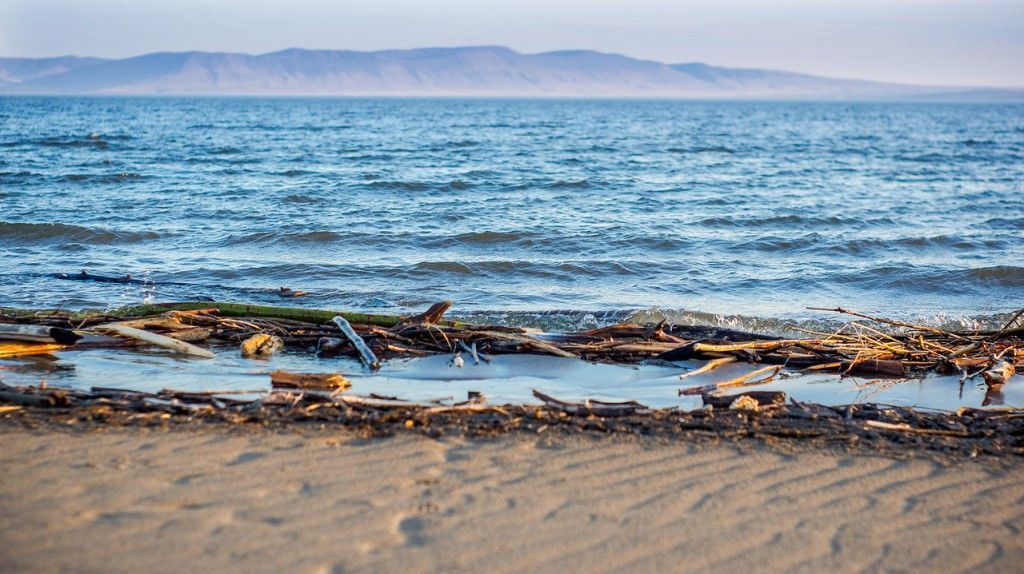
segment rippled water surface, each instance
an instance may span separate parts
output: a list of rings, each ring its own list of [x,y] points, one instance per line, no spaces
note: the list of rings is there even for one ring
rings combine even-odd
[[[221,299],[279,304],[278,286],[309,290],[311,295],[290,305],[405,312],[447,297],[456,300],[456,310],[507,322],[556,321],[537,311],[584,310],[560,315],[568,326],[626,317],[638,309],[679,319],[714,320],[714,314],[745,315],[754,327],[779,319],[812,318],[803,307],[846,305],[885,314],[955,322],[995,322],[1024,298],[1024,107],[1009,105],[746,103],[623,101],[358,100],[352,99],[0,98],[0,303],[33,307],[103,307],[147,300]],[[57,280],[53,273],[82,271],[149,279],[154,285],[127,285]]]

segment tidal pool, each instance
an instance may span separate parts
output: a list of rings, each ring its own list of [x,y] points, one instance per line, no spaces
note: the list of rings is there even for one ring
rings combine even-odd
[[[160,350],[126,349],[95,349],[68,351],[50,355],[0,360],[0,382],[33,385],[45,380],[50,385],[86,389],[96,386],[152,391],[167,389],[195,391],[224,390],[228,391],[251,390],[255,393],[270,389],[270,372],[279,369],[306,372],[341,372],[354,383],[348,393],[389,395],[412,401],[464,400],[470,390],[483,392],[491,404],[536,404],[533,388],[565,400],[636,400],[653,408],[676,407],[689,410],[703,406],[699,396],[678,396],[679,388],[705,385],[739,376],[761,365],[729,364],[712,372],[680,380],[678,375],[704,365],[703,361],[630,365],[610,365],[543,355],[491,355],[491,363],[474,364],[469,356],[461,369],[453,366],[449,355],[385,361],[380,371],[372,372],[350,358],[318,358],[307,353],[286,352],[264,361],[241,358],[235,348],[214,347],[215,359],[193,359]],[[868,402],[933,409],[954,410],[960,406],[979,407],[1024,406],[1024,377],[1017,375],[998,393],[990,393],[979,378],[960,385],[959,377],[931,375],[913,379],[875,379],[783,371],[773,382],[743,390],[778,390],[799,401],[833,405]]]

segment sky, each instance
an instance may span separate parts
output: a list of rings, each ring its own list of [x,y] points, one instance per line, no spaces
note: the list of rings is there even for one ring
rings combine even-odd
[[[0,57],[38,57],[70,54],[122,58],[149,52],[194,50],[263,53],[291,47],[366,50],[439,46],[504,45],[525,53],[565,49],[592,49],[671,63],[699,61],[716,65],[781,69],[837,77],[938,85],[1024,87],[1024,0],[521,0],[500,2],[477,0],[0,0]]]

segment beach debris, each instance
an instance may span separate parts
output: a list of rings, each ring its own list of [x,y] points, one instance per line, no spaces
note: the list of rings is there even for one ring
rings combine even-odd
[[[481,360],[482,360],[490,364],[491,360],[488,356],[478,352],[477,345],[474,341],[471,346],[467,345],[464,341],[460,340],[457,342],[458,346],[471,355],[474,361],[474,365],[479,365]]]
[[[852,376],[867,375],[872,379],[855,383],[859,389],[878,390],[930,372],[961,375],[963,379],[989,372],[990,384],[983,404],[996,404],[1004,400],[996,379],[1009,380],[1004,368],[993,370],[1001,360],[1018,373],[1024,368],[1024,328],[1017,326],[1024,312],[1018,312],[999,330],[954,331],[881,318],[854,311],[856,319],[829,333],[793,327],[808,333],[808,338],[782,338],[704,326],[671,325],[664,321],[646,324],[623,323],[580,332],[548,333],[513,326],[473,325],[443,318],[452,303],[443,300],[421,314],[404,317],[207,301],[153,304],[98,311],[24,310],[0,308],[0,325],[28,325],[85,332],[86,338],[76,342],[75,349],[137,345],[134,339],[99,337],[88,331],[113,323],[186,344],[191,341],[237,348],[255,334],[279,338],[285,347],[299,352],[315,350],[321,356],[355,356],[372,368],[383,359],[458,354],[463,362],[490,361],[489,355],[531,353],[617,364],[690,360],[708,361],[698,368],[680,374],[680,381],[701,375],[701,385],[680,389],[680,393],[710,397],[735,388],[764,384],[783,374],[784,369]],[[56,352],[64,347],[26,341],[14,347],[0,347],[0,356]],[[754,364],[744,376],[736,378],[733,367],[715,383],[718,369],[733,363]],[[726,409],[734,398],[716,408]],[[341,316],[346,324],[333,320]]]
[[[540,400],[547,406],[572,415],[581,416],[593,415],[603,417],[623,416],[649,410],[646,406],[636,401],[608,402],[588,399],[581,403],[564,401],[543,393],[537,389],[533,389],[532,393],[534,397]]]
[[[721,389],[743,386],[750,386],[770,383],[781,370],[782,366],[768,366],[750,372],[735,378],[705,386],[701,386],[678,390],[678,395],[697,395],[701,394],[712,393]],[[762,375],[765,375],[760,378],[756,378]]]
[[[284,348],[284,341],[279,337],[263,333],[258,333],[248,338],[240,344],[240,352],[243,357],[266,357],[270,356]]]
[[[779,391],[750,391],[735,395],[725,395],[705,394],[701,395],[703,403],[717,408],[730,409],[741,397],[745,397],[756,402],[759,407],[763,407],[771,405],[783,405],[786,401],[786,396],[785,392]],[[749,401],[744,401],[739,405],[750,404]]]
[[[210,338],[212,334],[212,330],[204,327],[193,327],[195,328],[185,329],[170,332],[166,335],[178,340],[189,342],[193,342],[204,341]]]
[[[371,349],[367,346],[365,342],[356,332],[345,318],[341,316],[334,316],[333,321],[340,329],[353,345],[358,352],[361,360],[371,369],[375,370],[380,368],[379,361]]]
[[[721,366],[735,362],[738,358],[731,356],[711,360],[701,367],[692,371],[680,374],[679,376],[680,380],[695,376],[707,373]]]
[[[351,382],[339,373],[298,373],[282,370],[278,370],[271,373],[271,384],[273,388],[290,388],[324,390],[343,390],[351,387]]]
[[[401,319],[393,328],[393,330],[399,331],[406,327],[421,325],[433,325],[439,323],[444,315],[454,303],[449,300],[445,300],[433,305],[424,312],[420,314]]]
[[[83,339],[81,335],[70,330],[57,327],[17,324],[0,324],[0,340],[11,340],[50,343],[57,343],[63,345],[73,345],[77,340]]]
[[[282,286],[278,291],[278,295],[282,298],[294,298],[303,297],[308,295],[307,291],[298,290],[294,290],[290,288]]]
[[[986,384],[991,387],[1005,384],[1016,372],[1014,366],[1010,361],[1004,359],[996,362],[987,370],[983,371],[981,374]]]
[[[129,338],[135,339],[191,356],[202,358],[215,358],[214,353],[183,341],[121,324],[111,323],[94,327],[95,330],[108,331]]]

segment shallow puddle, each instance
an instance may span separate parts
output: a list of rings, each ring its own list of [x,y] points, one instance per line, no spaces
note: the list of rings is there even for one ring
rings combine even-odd
[[[0,380],[9,384],[38,384],[42,379],[51,385],[86,389],[97,386],[153,391],[168,389],[199,391],[218,390],[264,390],[270,388],[269,372],[280,369],[304,372],[341,372],[353,382],[351,393],[388,395],[418,402],[442,399],[465,400],[468,391],[482,391],[492,404],[539,402],[532,396],[533,388],[562,399],[636,400],[652,407],[700,408],[700,397],[678,396],[678,388],[705,385],[733,378],[761,365],[729,364],[710,373],[679,380],[679,374],[701,367],[704,361],[686,361],[672,364],[612,365],[541,355],[492,355],[490,363],[474,364],[469,356],[461,369],[451,365],[450,355],[386,361],[376,374],[349,358],[317,358],[308,354],[284,353],[269,360],[242,359],[234,348],[222,348],[213,360],[193,359],[158,350],[89,350],[61,352],[54,355],[0,360]],[[784,372],[776,381],[743,390],[780,390],[796,400],[831,405],[865,402],[953,410],[961,406],[979,407],[1024,406],[1024,377],[1017,375],[998,394],[988,393],[980,378],[960,385],[958,377],[931,375],[921,379],[895,380]]]

